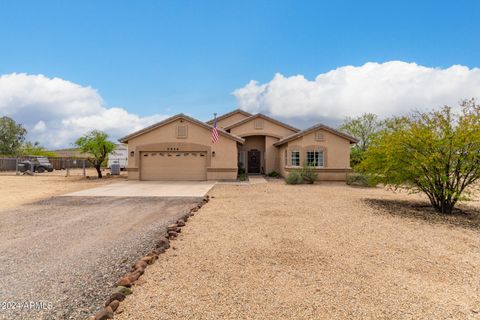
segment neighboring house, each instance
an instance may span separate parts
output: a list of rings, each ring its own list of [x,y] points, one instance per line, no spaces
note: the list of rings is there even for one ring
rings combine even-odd
[[[299,168],[305,163],[311,164],[321,180],[345,180],[347,173],[351,171],[350,164],[350,145],[356,143],[357,139],[327,126],[319,124],[305,130],[301,130],[262,114],[253,115],[242,110],[235,110],[217,118],[219,140],[213,144],[211,140],[212,127],[214,120],[203,122],[182,114],[177,115],[124,137],[119,141],[128,145],[128,179],[145,180],[235,180],[239,164],[243,167],[248,174],[261,174],[276,171],[285,176],[292,170]]]
[[[120,165],[120,169],[124,169],[127,168],[128,164],[128,147],[124,144],[117,144],[115,150],[111,152],[108,156],[108,160],[107,165],[110,169],[112,164],[118,164]]]

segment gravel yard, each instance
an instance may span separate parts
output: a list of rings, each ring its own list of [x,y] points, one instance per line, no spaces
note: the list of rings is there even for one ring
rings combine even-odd
[[[84,170],[78,169],[72,169],[68,178],[65,170],[56,170],[51,173],[44,173],[33,176],[24,175],[16,176],[14,172],[4,172],[0,173],[0,217],[2,209],[14,208],[21,205],[69,192],[77,191],[114,182],[125,179],[125,173],[121,176],[104,179],[98,179],[86,180],[82,175]],[[87,175],[93,176],[97,175],[94,169],[87,169]]]
[[[279,181],[250,186],[218,185],[210,192],[212,199],[187,224],[173,246],[154,265],[147,268],[143,284],[134,287],[134,293],[123,302],[115,319],[298,319],[376,318],[391,319],[480,319],[480,230],[441,223],[432,223],[413,218],[405,218],[381,212],[382,208],[374,208],[362,199],[368,198],[390,200],[421,199],[420,197],[379,189],[352,188],[339,183],[324,183],[316,185],[288,186]]]
[[[132,263],[153,248],[155,240],[165,230],[165,226],[178,218],[199,202],[198,198],[147,198],[137,197],[131,198],[111,197],[54,197],[43,201],[1,211],[2,222],[0,226],[0,302],[20,304],[31,301],[45,304],[47,308],[43,310],[4,310],[8,306],[2,304],[0,311],[0,319],[85,319],[96,312],[112,292],[115,281],[130,269]],[[35,177],[25,177],[31,183],[45,182],[49,185],[49,179],[39,179]],[[78,181],[79,188],[88,183]],[[38,183],[38,188],[42,188],[42,183]]]

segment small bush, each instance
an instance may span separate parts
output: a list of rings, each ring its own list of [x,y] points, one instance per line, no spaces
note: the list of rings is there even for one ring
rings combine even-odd
[[[246,172],[244,168],[243,167],[242,163],[238,163],[238,175],[246,174]]]
[[[289,172],[285,180],[287,184],[302,184],[304,180],[300,172],[298,171],[293,171]]]
[[[362,173],[352,173],[347,176],[347,185],[357,186],[366,187],[373,187],[376,185],[375,184],[372,179],[368,176]]]
[[[304,182],[308,184],[313,184],[318,178],[318,174],[315,172],[314,171],[312,166],[304,165],[301,170],[301,176]]]
[[[248,176],[244,173],[238,175],[238,180],[241,181],[248,181]]]
[[[266,175],[269,177],[274,178],[279,178],[280,176],[280,174],[279,173],[275,171],[272,171]]]

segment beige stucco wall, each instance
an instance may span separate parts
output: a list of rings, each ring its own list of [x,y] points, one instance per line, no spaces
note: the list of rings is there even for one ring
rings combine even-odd
[[[289,142],[281,146],[278,150],[279,154],[280,172],[283,176],[287,176],[288,172],[296,168],[291,167],[291,151],[297,150],[300,151],[300,164],[303,164],[306,160],[306,152],[312,149],[321,148],[324,152],[324,167],[315,169],[319,176],[319,180],[338,180],[342,181],[346,180],[347,173],[351,171],[350,166],[350,141],[324,130],[320,130],[323,134],[325,139],[322,141],[315,141],[315,131],[304,136]],[[287,163],[285,163],[285,151],[287,151]]]
[[[283,126],[282,126],[264,119],[264,125],[262,129],[256,129],[254,126],[255,118],[249,121],[233,128],[231,128],[230,132],[235,135],[242,137],[250,136],[255,135],[265,135],[279,138],[283,138],[296,132]]]
[[[241,113],[235,113],[227,117],[217,121],[217,127],[222,128],[249,117]]]
[[[269,136],[265,136],[265,173],[267,174],[273,171],[280,172],[280,166],[279,151],[277,147],[273,146],[273,144],[279,140],[278,138]]]
[[[223,136],[219,134],[219,140],[213,145],[211,141],[211,130],[184,119],[178,119],[163,126],[133,138],[128,141],[128,175],[129,179],[137,180],[141,178],[139,169],[140,151],[207,151],[207,179],[212,180],[231,180],[236,179],[237,169],[237,141]],[[187,138],[176,138],[176,129],[179,124],[188,125],[188,134]],[[135,153],[131,156],[131,151]]]

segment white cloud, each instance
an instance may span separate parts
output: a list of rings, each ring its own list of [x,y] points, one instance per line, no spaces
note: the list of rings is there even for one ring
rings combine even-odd
[[[34,126],[32,130],[35,132],[44,132],[46,129],[47,128],[45,122],[42,120],[41,120],[37,122]]]
[[[314,120],[318,119],[335,121],[346,117],[359,115],[365,112],[375,113],[383,117],[393,115],[404,114],[412,110],[428,110],[445,105],[457,106],[460,100],[480,96],[480,69],[456,65],[445,69],[424,67],[416,64],[399,61],[391,61],[383,63],[367,63],[359,67],[345,66],[319,75],[313,80],[308,80],[302,75],[286,77],[281,74],[276,74],[270,82],[262,84],[252,80],[245,86],[234,91],[234,95],[238,101],[239,107],[251,112],[262,112],[285,118],[294,118]]]
[[[0,76],[0,115],[8,115],[25,126],[29,132],[28,140],[36,141],[45,146],[53,148],[64,147],[69,147],[73,141],[81,135],[93,129],[103,130],[110,134],[112,139],[116,139],[122,136],[166,118],[164,115],[155,115],[148,117],[140,117],[121,108],[106,107],[101,97],[96,90],[90,87],[86,87],[58,78],[49,78],[42,75],[34,75],[14,73]]]

